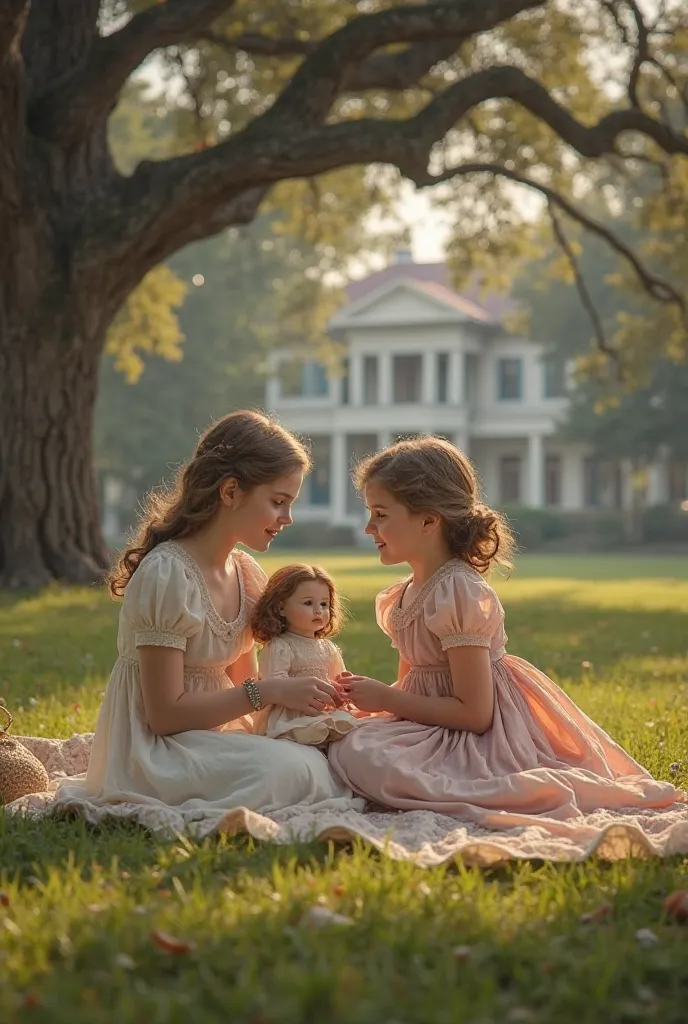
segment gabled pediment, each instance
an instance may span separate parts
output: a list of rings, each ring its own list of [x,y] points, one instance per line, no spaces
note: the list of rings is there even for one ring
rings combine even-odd
[[[329,328],[339,331],[365,327],[439,324],[475,322],[490,323],[491,319],[484,309],[443,286],[408,278],[386,283],[358,300],[343,307],[331,320]]]

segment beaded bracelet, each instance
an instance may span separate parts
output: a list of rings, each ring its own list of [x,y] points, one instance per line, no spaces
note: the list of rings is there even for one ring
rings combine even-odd
[[[259,688],[256,684],[256,680],[252,678],[248,678],[244,681],[243,685],[246,691],[253,710],[260,711],[263,707],[263,705]]]

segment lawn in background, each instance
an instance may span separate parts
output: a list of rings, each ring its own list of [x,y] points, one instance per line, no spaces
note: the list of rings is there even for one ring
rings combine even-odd
[[[0,822],[0,1020],[67,1022],[197,1022],[396,1024],[543,1022],[685,1021],[688,992],[688,930],[662,920],[661,900],[672,889],[688,886],[688,860],[566,866],[523,864],[488,872],[458,867],[426,871],[386,861],[361,847],[343,851],[324,845],[276,848],[241,839],[157,841],[132,825],[88,829],[82,822]],[[509,650],[544,668],[596,720],[659,777],[670,778],[670,764],[688,760],[688,559],[586,556],[521,558],[512,577],[495,581],[507,614]],[[98,591],[54,589],[34,598],[0,598],[0,694],[15,713],[17,733],[66,736],[91,729],[115,653],[117,607]],[[266,570],[300,558],[325,564],[348,598],[351,618],[340,639],[348,667],[392,681],[396,654],[373,622],[374,593],[399,576],[365,553],[288,553],[262,558]],[[306,908],[321,903],[351,918],[354,924],[319,932],[300,922]],[[156,928],[192,941],[194,949],[177,955],[159,948],[149,937]],[[608,902],[614,908],[601,924],[580,924],[579,916]],[[649,928],[658,941],[645,947],[635,935]]]

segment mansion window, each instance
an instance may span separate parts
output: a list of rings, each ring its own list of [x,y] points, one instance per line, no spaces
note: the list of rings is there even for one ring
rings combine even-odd
[[[518,504],[521,500],[521,458],[517,456],[504,456],[500,458],[499,469],[499,487],[500,501],[505,504]]]
[[[519,358],[500,358],[497,365],[498,371],[498,397],[500,401],[522,399],[523,381],[523,361]]]
[[[309,497],[309,503],[313,506],[328,506],[330,502],[331,456],[331,442],[329,436],[312,436],[311,441],[311,454],[314,468],[308,477]]]
[[[417,403],[421,401],[422,357],[419,355],[399,355],[393,357],[393,397],[395,403]]]
[[[602,478],[600,461],[594,457],[586,457],[583,461],[583,497],[584,505],[588,507],[596,507],[600,505],[602,501]]]
[[[449,356],[446,352],[437,354],[437,393],[436,397],[438,404],[447,404],[448,400]]]
[[[341,405],[347,405],[350,403],[350,362],[347,356],[342,360],[341,369]]]
[[[371,434],[347,434],[347,463],[351,468],[368,455],[374,453],[379,447],[378,436],[375,432]],[[360,516],[364,510],[360,496],[356,490],[349,472],[347,491],[347,514]]]
[[[560,506],[562,503],[562,460],[560,455],[556,454],[550,454],[545,456],[545,504],[549,506]]]
[[[326,367],[318,361],[310,360],[305,362],[297,360],[290,360],[282,363],[279,370],[280,392],[283,397],[326,397],[329,393],[329,382]]]

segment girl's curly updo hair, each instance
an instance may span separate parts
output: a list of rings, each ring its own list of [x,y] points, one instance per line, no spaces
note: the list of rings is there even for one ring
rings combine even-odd
[[[251,622],[254,639],[263,644],[275,639],[287,630],[287,624],[280,610],[281,604],[293,595],[300,584],[313,581],[321,582],[328,587],[330,603],[330,618],[327,624],[315,634],[317,638],[333,637],[341,628],[343,616],[342,605],[332,577],[321,566],[304,564],[291,564],[278,569],[269,579],[263,592],[254,609]]]
[[[229,478],[234,478],[243,490],[248,491],[298,470],[308,472],[312,466],[309,454],[298,439],[274,420],[259,412],[244,410],[227,415],[211,425],[202,436],[191,459],[180,468],[173,486],[148,493],[137,531],[129,547],[124,550],[107,580],[112,597],[122,597],[127,584],[143,558],[161,542],[190,536],[210,520],[219,509],[221,484]]]
[[[468,458],[457,448],[446,440],[430,435],[399,442],[363,459],[356,468],[353,479],[360,492],[373,480],[381,485],[412,513],[435,513],[440,516],[445,540],[453,557],[460,558],[482,574],[486,574],[495,562],[511,569],[510,557],[515,547],[512,532],[504,516],[480,502],[476,474]]]

